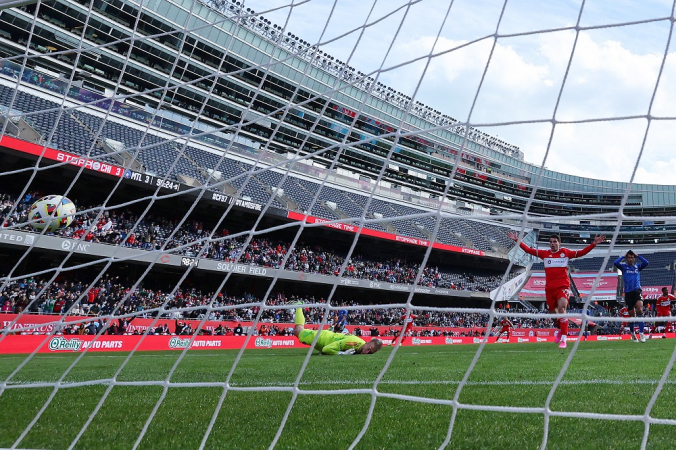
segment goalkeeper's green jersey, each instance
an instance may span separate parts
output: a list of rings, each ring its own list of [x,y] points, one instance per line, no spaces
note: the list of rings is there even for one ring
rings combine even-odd
[[[326,330],[322,330],[315,346],[317,350],[324,354],[331,355],[336,355],[338,352],[353,349],[358,352],[365,343],[363,339],[353,335],[345,335],[340,333],[336,333]],[[299,341],[307,345],[311,345],[318,331],[304,329],[299,336]]]

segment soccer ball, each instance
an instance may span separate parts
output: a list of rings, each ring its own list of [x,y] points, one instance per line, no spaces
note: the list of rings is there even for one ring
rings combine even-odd
[[[40,230],[47,229],[47,231],[56,231],[67,227],[72,223],[76,208],[73,202],[65,197],[57,195],[52,195],[41,198],[30,207],[28,218],[34,228]],[[66,217],[58,217],[60,216],[68,216]]]

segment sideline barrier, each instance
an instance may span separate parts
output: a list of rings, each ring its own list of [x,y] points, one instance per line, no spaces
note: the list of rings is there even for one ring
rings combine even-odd
[[[20,316],[16,314],[0,314],[0,333],[18,317],[17,322],[10,328],[15,331],[24,328],[29,330],[20,332],[30,334],[30,330],[45,334],[53,333],[55,325],[63,318],[65,323],[60,323],[60,327],[74,323],[86,323],[100,320],[94,316],[72,316],[29,314],[24,314]],[[414,326],[413,330],[420,332],[425,331],[452,332],[456,334],[480,332],[485,332],[485,327],[434,327]],[[513,328],[510,334],[515,337],[544,337],[553,336],[555,329],[543,328]],[[371,328],[376,328],[381,336],[392,330],[401,330],[401,325],[394,326],[349,325],[345,328],[354,335],[356,328],[360,328],[363,336],[369,336]],[[250,321],[204,321],[203,329],[213,332],[220,324],[233,329],[239,324],[246,330],[254,323]],[[137,332],[144,333],[153,323],[155,319],[134,318],[127,328],[129,333]],[[159,319],[153,327],[158,327],[166,323],[172,333],[175,329],[175,324],[177,320],[186,324],[190,324],[194,330],[202,321],[193,319]],[[288,328],[293,329],[294,323],[280,323],[258,322],[257,329],[262,325],[267,326],[274,325],[281,329]],[[317,329],[319,325],[313,324],[307,324],[307,329]],[[576,334],[579,330],[573,329],[570,334]],[[117,323],[119,319],[113,319],[113,323]]]
[[[95,336],[77,335],[53,336],[46,339],[46,335],[10,335],[0,342],[0,354],[32,353],[38,347],[38,353],[65,352],[78,352],[88,349],[88,351],[119,351],[128,352],[133,350],[142,338],[144,338],[137,350],[142,351],[182,350],[190,345],[191,336],[158,336],[124,335],[109,335],[101,336],[95,340]],[[192,343],[191,349],[239,349],[244,345],[246,337],[242,336],[197,336]],[[288,337],[252,337],[246,348],[303,347],[294,336]]]
[[[95,340],[93,336],[53,336],[46,339],[46,335],[8,335],[0,343],[0,354],[28,354],[38,349],[37,353],[67,353],[80,352],[86,349],[92,352],[108,352],[113,351],[130,352],[143,339],[137,351],[150,351],[183,350],[190,345],[190,350],[209,350],[220,349],[238,350],[245,344],[246,336],[196,336],[191,346],[189,336],[178,336],[104,335]],[[301,348],[309,348],[292,336],[278,337],[267,337],[257,336],[251,338],[245,348],[250,349]],[[483,338],[476,337],[407,337],[404,346],[422,346],[480,344]],[[553,342],[555,337],[511,337],[508,341],[502,338],[499,343],[530,343]],[[629,335],[617,336],[587,336],[588,341],[630,340]],[[390,345],[393,337],[383,337],[383,344]],[[490,337],[488,342],[492,344],[496,342],[495,337]],[[668,333],[667,338],[676,338],[676,334]],[[578,337],[569,337],[569,342],[575,341]],[[371,337],[363,337],[368,342]]]

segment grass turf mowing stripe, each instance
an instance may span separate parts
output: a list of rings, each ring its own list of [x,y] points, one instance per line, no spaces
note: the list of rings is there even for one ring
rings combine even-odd
[[[372,389],[374,380],[390,349],[368,357],[312,357],[299,386],[299,412],[295,405],[289,422],[291,435],[282,434],[279,444],[324,445],[340,438],[334,434],[312,436],[317,430],[305,425],[302,416],[355,413],[359,427],[364,422],[363,402],[377,396],[376,415],[364,438],[364,444],[374,443],[375,447],[403,448],[435,446],[449,425],[451,407],[449,393],[457,385],[477,346],[449,347],[402,347],[375,393]],[[486,348],[466,385],[460,399],[457,429],[451,440],[454,448],[472,448],[483,443],[509,448],[541,441],[544,398],[565,358],[552,346],[505,345]],[[665,340],[642,345],[627,342],[582,343],[552,405],[552,416],[564,430],[550,435],[551,449],[566,445],[565,434],[580,432],[577,425],[612,424],[606,430],[626,430],[621,437],[632,443],[634,428],[642,433],[644,404],[654,391],[673,349],[673,341]],[[280,422],[279,408],[285,409],[306,348],[270,352],[263,350],[246,351],[215,426],[207,448],[220,448],[227,442],[229,448],[267,448]],[[176,352],[134,354],[135,363],[115,385],[120,395],[106,401],[85,434],[93,445],[98,434],[136,437],[154,402],[138,401],[164,384],[165,369],[176,360]],[[208,424],[233,358],[233,351],[190,352],[180,366],[183,373],[167,384],[178,402],[182,400],[193,406],[187,410]],[[0,422],[9,425],[6,431],[23,427],[33,411],[21,416],[12,405],[40,403],[41,384],[52,388],[59,376],[76,355],[37,355],[9,383],[1,398]],[[65,409],[54,413],[68,412],[67,402],[77,402],[82,411],[90,411],[90,396],[82,394],[112,382],[110,375],[127,354],[89,355],[77,364],[83,370],[61,384]],[[169,448],[170,444],[192,446],[203,438],[202,429],[195,421],[181,422],[164,413],[151,422],[145,448]],[[648,421],[658,431],[654,437],[661,447],[676,448],[676,432],[671,435],[667,430],[676,430],[676,406],[671,399],[676,389],[676,373],[670,375]],[[67,414],[64,422],[45,420],[41,427],[45,437],[67,425],[82,426],[76,417]],[[24,358],[0,358],[0,372],[5,372]],[[395,417],[413,415],[392,430],[392,411],[401,411]],[[116,443],[108,439],[111,448],[129,448],[130,441],[118,438]],[[477,428],[476,421],[494,424],[495,434]],[[20,446],[41,446],[39,435],[34,435]],[[65,440],[52,439],[47,448],[63,448]],[[107,427],[108,421],[124,419],[119,428]],[[248,423],[256,423],[256,433],[246,433]],[[430,431],[419,435],[411,431],[411,426]],[[0,446],[12,444],[0,438]],[[607,443],[618,439],[606,435]]]

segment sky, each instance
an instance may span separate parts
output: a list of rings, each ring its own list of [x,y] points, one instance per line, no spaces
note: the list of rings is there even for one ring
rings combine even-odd
[[[530,0],[303,0],[245,0],[244,6],[310,43],[364,73],[378,72],[380,82],[456,119],[466,122],[523,150],[526,161],[563,173],[613,181],[629,182],[636,166],[635,183],[676,184],[676,42],[669,43],[671,21],[662,19],[672,16],[673,0],[586,0],[581,12],[581,0],[534,1]],[[618,120],[630,116],[644,117]]]

